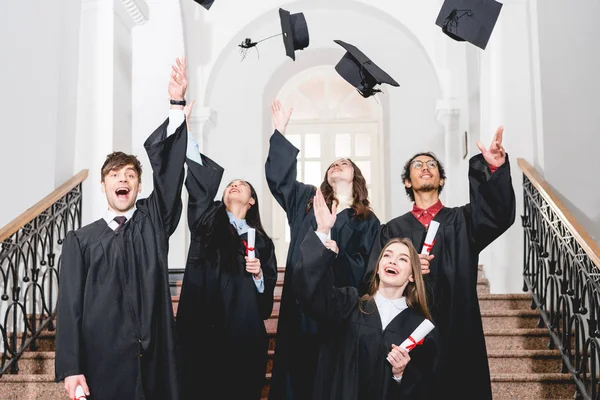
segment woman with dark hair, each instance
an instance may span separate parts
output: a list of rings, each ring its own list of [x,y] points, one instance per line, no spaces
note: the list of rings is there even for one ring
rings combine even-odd
[[[355,287],[335,288],[333,272],[337,248],[327,244],[325,239],[336,220],[335,210],[329,211],[322,195],[317,191],[315,203],[316,232],[308,232],[300,247],[301,257],[294,270],[294,291],[305,313],[316,320],[325,339],[321,347],[311,399],[344,400],[430,399],[433,376],[433,367],[437,354],[437,333],[435,328],[421,341],[417,338],[413,339],[414,346],[410,352],[399,346],[427,319],[431,319],[428,309],[419,255],[409,239],[397,238],[388,241],[379,255],[368,293],[361,297]]]
[[[187,160],[188,172],[185,184],[189,194],[188,207],[188,224],[192,235],[176,320],[182,364],[182,399],[237,399],[259,400],[264,383],[268,348],[268,338],[264,324],[272,312],[274,287],[276,282],[276,262],[273,243],[264,230],[261,222],[257,195],[253,185],[243,180],[233,180],[225,189],[221,201],[214,201],[223,175],[223,168],[197,150],[194,141],[188,147]],[[248,242],[248,229],[255,229],[255,246]],[[254,251],[255,258],[248,258],[248,251]]]
[[[269,395],[270,399],[310,399],[320,342],[318,328],[315,321],[304,315],[291,288],[293,284],[293,269],[300,259],[300,244],[308,232],[316,230],[313,203],[316,187],[297,181],[297,156],[299,151],[283,136],[292,110],[284,112],[279,101],[274,101],[271,107],[275,131],[271,137],[269,152],[265,167],[267,181],[271,192],[286,213],[290,228],[291,240],[287,257],[283,291],[277,331],[273,373]],[[324,195],[328,207],[336,206],[338,215],[327,243],[340,249],[332,267],[335,286],[359,286],[366,270],[370,249],[379,229],[380,223],[370,206],[366,182],[359,168],[350,159],[339,159],[331,164],[327,170],[320,188]]]

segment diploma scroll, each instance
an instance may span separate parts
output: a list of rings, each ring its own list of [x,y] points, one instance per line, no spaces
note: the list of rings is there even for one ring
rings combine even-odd
[[[413,332],[399,347],[403,348],[408,351],[412,350],[415,346],[422,344],[426,335],[432,331],[434,327],[433,323],[426,318]]]
[[[417,346],[423,344],[425,336],[433,330],[434,326],[432,322],[426,319],[411,333],[407,339],[403,341],[401,345],[399,346],[409,352]],[[387,360],[392,364],[388,356]]]
[[[421,254],[424,254],[429,255],[432,248],[435,243],[435,237],[437,233],[439,226],[439,222],[433,221],[431,221],[425,240],[425,242],[422,249]]]
[[[85,395],[84,391],[81,385],[80,385],[78,386],[77,386],[75,394],[75,400],[85,400],[87,399]]]
[[[249,259],[254,259],[255,257],[255,232],[256,232],[255,228],[248,228],[247,237],[248,235],[247,255]]]

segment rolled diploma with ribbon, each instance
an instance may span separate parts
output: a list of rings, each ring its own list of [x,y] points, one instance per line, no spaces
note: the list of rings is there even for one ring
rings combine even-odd
[[[248,251],[247,255],[249,259],[254,259],[255,257],[255,250],[254,252],[255,244],[255,228],[248,228],[247,236],[248,238]]]
[[[85,400],[87,399],[85,395],[84,391],[81,385],[77,386],[75,394],[75,399],[78,400]]]
[[[433,323],[426,318],[413,332],[399,347],[403,348],[409,352],[411,350],[418,345],[422,344],[426,335],[432,331],[434,327]]]
[[[427,319],[425,319],[412,333],[399,347],[404,349],[409,352],[418,345],[423,344],[425,336],[433,330],[434,326],[432,322]],[[391,365],[389,358],[386,358],[390,363]]]
[[[435,243],[435,237],[437,233],[440,223],[432,220],[428,229],[424,244],[422,249],[421,254],[424,254],[429,255],[432,248]]]

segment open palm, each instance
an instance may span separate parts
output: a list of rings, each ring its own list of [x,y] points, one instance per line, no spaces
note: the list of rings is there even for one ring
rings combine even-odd
[[[279,100],[274,100],[271,105],[272,119],[274,126],[280,133],[284,134],[292,112],[293,108],[287,109],[289,110],[284,110]]]
[[[315,217],[317,224],[317,231],[328,234],[335,223],[337,215],[337,204],[334,202],[332,206],[332,210],[330,211],[326,203],[322,193],[319,189],[317,189],[315,197],[313,201],[313,205]]]
[[[488,165],[496,167],[499,167],[505,163],[506,159],[506,153],[502,145],[503,133],[503,126],[499,126],[495,134],[489,149],[486,149],[480,141],[477,141],[477,145]]]

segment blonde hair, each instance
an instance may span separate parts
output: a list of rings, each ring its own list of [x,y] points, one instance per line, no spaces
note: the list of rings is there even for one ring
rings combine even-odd
[[[420,309],[427,319],[432,319],[428,309],[424,281],[421,271],[420,259],[418,254],[410,239],[406,238],[393,238],[383,248],[377,260],[376,267],[370,282],[368,293],[362,296],[361,301],[360,309],[363,313],[367,313],[362,308],[362,303],[373,299],[379,288],[380,280],[378,273],[380,262],[387,248],[396,243],[403,244],[408,248],[413,279],[413,282],[409,281],[404,291],[404,295],[408,306]]]

